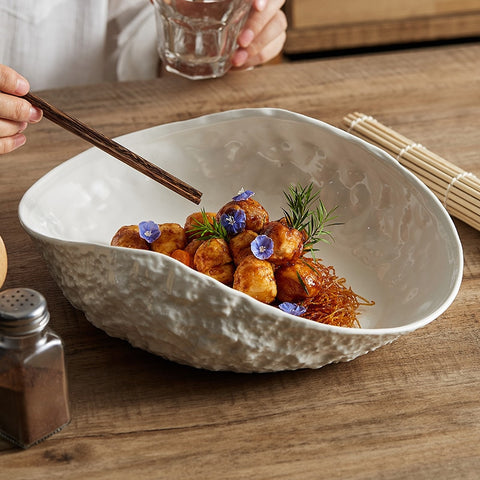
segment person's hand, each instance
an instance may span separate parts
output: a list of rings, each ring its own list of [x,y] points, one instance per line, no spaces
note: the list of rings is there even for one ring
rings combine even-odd
[[[287,19],[281,8],[286,0],[254,0],[252,9],[245,25],[239,36],[238,41],[239,47],[232,58],[232,63],[234,67],[239,67],[246,68],[256,66],[267,62],[273,59],[281,52],[286,39]]]
[[[42,117],[42,111],[37,108],[32,106],[29,102],[19,97],[24,95],[29,92],[30,87],[28,81],[11,68],[0,64],[0,154],[8,153],[23,145],[27,139],[23,133],[29,123],[37,123]]]

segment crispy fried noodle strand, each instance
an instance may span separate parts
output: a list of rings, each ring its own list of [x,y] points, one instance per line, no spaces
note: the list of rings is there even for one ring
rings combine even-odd
[[[369,301],[355,293],[351,288],[345,285],[345,279],[337,277],[333,266],[324,266],[316,260],[315,268],[322,277],[323,287],[319,294],[307,299],[301,303],[307,310],[302,316],[311,320],[331,325],[345,327],[361,327],[357,318],[359,306],[373,306],[375,302]]]

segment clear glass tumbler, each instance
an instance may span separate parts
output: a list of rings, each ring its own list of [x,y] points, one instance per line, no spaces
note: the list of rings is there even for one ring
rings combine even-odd
[[[158,51],[167,70],[191,79],[200,79],[220,77],[226,73],[231,67],[231,58],[237,47],[237,38],[247,18],[252,4],[252,0],[154,0],[156,14]]]

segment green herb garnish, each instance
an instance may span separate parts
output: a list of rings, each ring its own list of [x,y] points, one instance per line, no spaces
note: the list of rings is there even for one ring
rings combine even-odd
[[[227,231],[223,225],[214,218],[210,220],[205,211],[205,209],[201,210],[202,217],[202,221],[194,220],[194,223],[188,231],[187,233],[191,233],[195,235],[202,240],[207,240],[217,238],[221,238],[228,242],[228,235]]]
[[[313,192],[313,183],[305,187],[298,185],[291,185],[288,192],[284,192],[285,197],[289,208],[283,210],[287,225],[290,227],[306,233],[307,238],[304,244],[304,250],[312,252],[315,251],[314,245],[320,241],[328,243],[333,239],[332,233],[326,229],[340,223],[332,223],[337,217],[333,215],[337,207],[328,211],[320,198],[320,191]]]
[[[298,271],[296,272],[297,278],[298,280],[303,289],[307,296],[308,294],[309,296],[309,292],[308,288],[305,283],[299,272]]]

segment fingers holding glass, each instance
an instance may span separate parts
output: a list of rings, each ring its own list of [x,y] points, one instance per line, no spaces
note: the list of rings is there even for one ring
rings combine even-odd
[[[281,52],[286,39],[286,34],[287,22],[286,17],[281,8],[284,4],[284,0],[269,0],[266,4],[263,10],[253,9],[245,26],[238,38],[239,48],[232,58],[232,62],[235,67],[249,67],[259,65],[267,62],[273,59]]]

